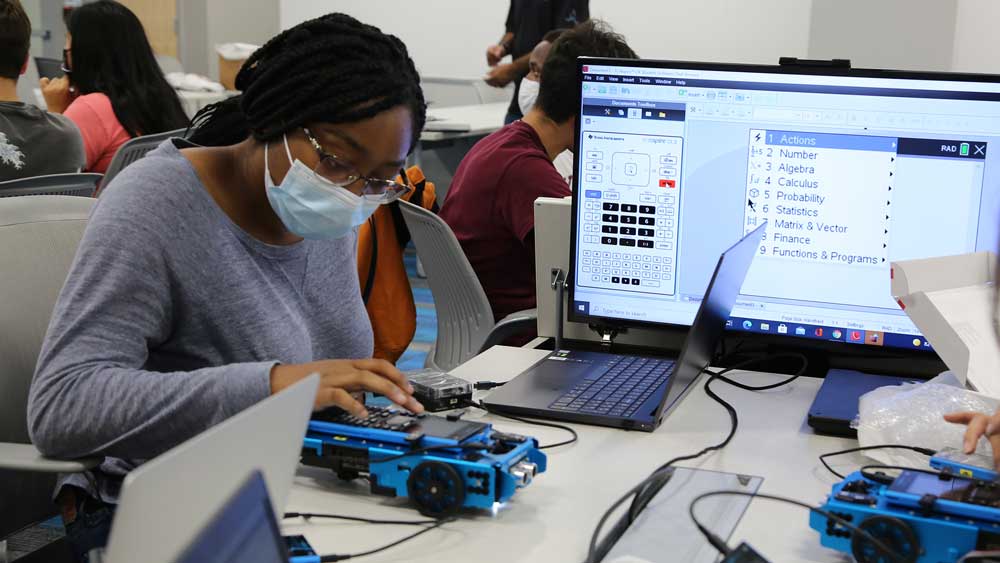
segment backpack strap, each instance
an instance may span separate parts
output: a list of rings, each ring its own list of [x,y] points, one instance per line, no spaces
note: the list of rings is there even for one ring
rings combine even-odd
[[[372,250],[366,283],[364,285],[362,291],[363,303],[367,306],[373,287],[375,279],[378,256],[378,242],[376,225],[374,215],[368,219],[371,232],[372,240]]]

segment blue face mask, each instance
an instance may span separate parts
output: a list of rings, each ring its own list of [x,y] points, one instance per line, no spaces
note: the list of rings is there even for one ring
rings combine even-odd
[[[293,159],[285,135],[284,144],[291,167],[279,185],[275,185],[269,171],[268,160],[268,146],[265,144],[265,190],[271,207],[288,230],[301,237],[308,239],[328,240],[341,238],[366,221],[379,206],[380,202],[357,195],[345,188],[337,186],[321,177],[299,160]]]

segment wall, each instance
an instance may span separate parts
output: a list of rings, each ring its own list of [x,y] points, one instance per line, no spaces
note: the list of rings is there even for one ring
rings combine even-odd
[[[592,16],[606,20],[628,39],[630,45],[642,58],[775,64],[780,56],[805,57],[807,52],[812,1],[808,0],[653,0],[626,2],[619,0],[590,0]]]
[[[343,12],[397,36],[406,44],[419,70],[423,75],[469,78],[482,76],[486,71],[485,52],[486,46],[503,36],[507,5],[504,1],[460,0],[420,0],[408,2],[393,0],[285,0],[280,3],[280,20],[282,30],[305,20],[333,11]]]
[[[205,75],[214,79],[218,79],[218,57],[215,51],[215,44],[231,42],[243,42],[261,45],[280,31],[279,20],[279,0],[177,0],[180,25],[180,57],[186,71]],[[297,0],[303,5],[313,3]]]
[[[809,38],[809,57],[818,59],[851,58],[853,66],[875,68],[933,70],[947,70],[951,68],[955,38],[956,0],[814,0]]]
[[[601,0],[590,0],[592,15],[606,20],[627,37],[634,49],[645,58],[772,63],[782,56],[821,58],[850,58],[856,66],[1000,73],[1000,35],[995,29],[1000,17],[999,0]],[[468,78],[480,76],[486,71],[484,48],[501,36],[507,2],[499,0],[420,0],[405,3],[395,0],[280,0],[280,21],[282,29],[329,11],[343,11],[403,38],[424,75]]]
[[[997,22],[1000,22],[1000,3],[995,0],[958,0],[956,19],[954,50],[952,60],[952,68],[957,71],[967,72],[1000,73],[1000,36],[997,32]]]
[[[642,57],[757,62],[774,62],[782,55],[805,56],[807,49],[811,0],[698,0],[649,0],[624,3],[619,0],[590,0],[591,15],[607,21],[628,39],[631,45]],[[423,75],[469,78],[482,76],[486,72],[485,48],[502,36],[507,5],[505,1],[431,0],[403,3],[396,0],[282,0],[280,11],[281,29],[331,11],[342,11],[400,37],[407,45],[420,71]],[[414,23],[414,6],[420,6],[419,24]]]

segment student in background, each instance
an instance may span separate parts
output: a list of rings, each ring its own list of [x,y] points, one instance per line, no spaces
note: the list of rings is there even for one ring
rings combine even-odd
[[[504,35],[498,43],[487,48],[486,54],[488,65],[492,68],[484,79],[489,85],[501,88],[512,82],[515,84],[515,91],[504,122],[510,123],[522,117],[518,104],[518,93],[522,78],[529,72],[529,54],[549,30],[570,28],[589,19],[589,0],[510,0]],[[500,64],[501,60],[509,54],[513,60],[509,63]]]
[[[529,71],[520,84],[518,99],[519,108],[523,115],[527,115],[536,102],[538,95],[543,66],[553,42],[565,31],[558,28],[547,33],[543,39],[532,51],[529,58]],[[572,185],[573,169],[573,154],[571,148],[560,153],[554,160],[553,163],[557,170],[570,186]]]
[[[0,0],[0,182],[42,175],[79,172],[85,163],[83,145],[78,129],[71,121],[63,116],[47,112],[19,100],[16,92],[17,82],[29,63],[31,24],[18,0]]]
[[[516,311],[535,307],[534,202],[539,197],[564,197],[570,195],[570,189],[551,163],[562,152],[573,147],[575,121],[580,102],[580,93],[576,77],[578,56],[637,58],[620,35],[611,32],[603,23],[588,21],[564,32],[553,44],[544,64],[537,101],[522,120],[513,122],[477,143],[468,153],[458,168],[445,199],[440,215],[451,227],[475,271],[490,301],[496,321]]]
[[[139,20],[128,8],[111,0],[99,0],[73,9],[68,18],[64,57],[69,76],[52,80],[41,78],[42,89],[49,111],[64,114],[80,128],[86,151],[86,171],[104,173],[119,147],[133,137],[164,132],[186,127],[189,121],[173,88],[167,83],[158,64]]]
[[[91,476],[62,476],[58,496],[69,540],[80,554],[105,541],[121,481],[132,468],[315,372],[322,376],[315,407],[338,406],[355,415],[366,415],[365,407],[351,393],[374,391],[415,412],[423,411],[404,376],[388,362],[373,359],[373,333],[360,293],[356,257],[356,229],[380,206],[406,194],[409,188],[394,181],[425,123],[425,104],[416,70],[402,42],[344,14],[331,14],[294,26],[272,39],[253,54],[235,78],[242,95],[204,109],[196,118],[195,145],[170,139],[122,172],[106,187],[91,216],[51,320],[29,394],[28,423],[32,442],[46,455],[63,458],[97,455],[105,460]]]

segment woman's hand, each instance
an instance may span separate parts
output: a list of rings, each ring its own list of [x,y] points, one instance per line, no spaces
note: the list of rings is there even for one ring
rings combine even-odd
[[[355,398],[352,393],[368,391],[386,396],[395,403],[415,413],[423,413],[424,407],[412,397],[413,389],[402,373],[391,364],[383,360],[368,359],[370,360],[327,360],[303,364],[285,365],[276,365],[271,372],[271,393],[275,394],[313,373],[319,373],[321,377],[315,404],[316,410],[331,406],[337,406],[356,416],[363,417],[367,416],[367,412],[362,402]]]
[[[992,447],[994,463],[1000,472],[1000,409],[993,416],[977,412],[961,412],[946,414],[944,417],[947,422],[966,425],[967,429],[963,440],[963,449],[966,454],[974,454],[979,438],[985,436],[989,441]]]
[[[67,77],[64,76],[53,79],[45,78],[40,78],[40,84],[45,101],[49,112],[62,114],[65,111],[73,100],[73,90]]]

